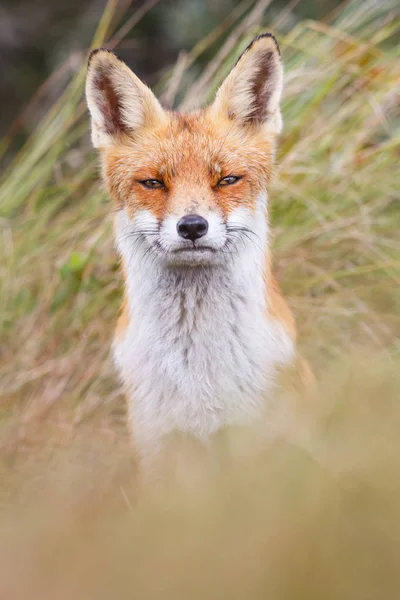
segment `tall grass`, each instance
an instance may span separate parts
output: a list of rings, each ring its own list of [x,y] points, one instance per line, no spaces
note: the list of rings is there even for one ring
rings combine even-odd
[[[302,345],[317,369],[358,345],[368,344],[394,356],[399,352],[395,341],[399,331],[399,288],[398,205],[399,79],[398,54],[393,37],[400,18],[395,0],[383,3],[373,0],[348,2],[324,22],[304,21],[293,25],[289,8],[270,21],[269,1],[242,2],[222,24],[166,70],[155,90],[170,104],[178,108],[207,101],[249,40],[262,30],[273,29],[281,44],[286,75],[283,111],[285,126],[278,155],[277,176],[270,194],[277,275],[297,317]],[[25,145],[10,162],[6,152],[4,173],[0,185],[0,239],[2,360],[1,389],[2,424],[15,424],[11,438],[25,437],[31,425],[46,415],[62,427],[72,427],[95,414],[112,428],[124,410],[109,359],[109,345],[121,295],[121,285],[112,241],[110,205],[99,183],[96,157],[89,144],[88,122],[83,95],[85,59],[82,55],[81,66]],[[154,2],[147,3],[118,33],[110,30],[118,4],[110,0],[92,44],[114,47]],[[214,59],[199,74],[199,61],[205,52],[213,52]]]
[[[123,402],[109,358],[109,347],[121,296],[121,283],[112,238],[110,205],[99,183],[96,156],[90,147],[83,92],[85,57],[35,131],[15,157],[6,152],[10,137],[3,141],[3,173],[0,183],[1,363],[0,388],[0,597],[9,599],[108,598],[166,598],[377,599],[398,597],[399,504],[399,307],[399,57],[394,38],[400,19],[396,0],[346,2],[322,22],[304,21],[294,24],[289,6],[276,15],[272,1],[243,0],[224,22],[163,72],[155,89],[166,103],[179,109],[207,101],[249,40],[260,31],[273,30],[281,43],[286,75],[283,111],[285,125],[277,159],[277,176],[270,191],[276,272],[297,319],[303,353],[310,359],[320,380],[317,402],[291,417],[278,412],[274,437],[266,441],[244,432],[226,432],[205,455],[191,446],[178,454],[183,461],[176,486],[139,493],[126,443]],[[146,2],[119,31],[112,30],[121,6],[110,0],[92,44],[115,47],[155,1]],[[204,54],[215,57],[201,70]]]

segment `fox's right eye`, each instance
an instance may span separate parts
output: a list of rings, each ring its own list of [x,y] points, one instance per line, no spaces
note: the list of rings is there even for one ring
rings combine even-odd
[[[153,179],[149,179],[145,180],[139,181],[140,184],[149,189],[160,189],[165,187],[164,182],[159,180]]]

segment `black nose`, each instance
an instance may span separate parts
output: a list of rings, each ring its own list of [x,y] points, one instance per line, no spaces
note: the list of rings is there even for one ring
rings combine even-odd
[[[203,237],[207,233],[208,229],[208,221],[199,215],[195,214],[191,214],[181,218],[177,224],[177,229],[178,233],[182,238],[190,240],[194,242],[197,239]]]

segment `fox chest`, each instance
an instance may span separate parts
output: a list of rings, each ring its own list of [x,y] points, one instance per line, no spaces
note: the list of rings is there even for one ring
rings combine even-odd
[[[145,319],[132,319],[124,333],[114,343],[115,362],[128,395],[132,428],[136,436],[157,437],[176,429],[204,437],[229,424],[243,424],[261,412],[264,403],[274,384],[277,368],[290,361],[293,351],[292,342],[280,323],[267,317],[266,312],[254,308],[241,293],[231,293],[225,302],[215,302],[216,298],[181,292],[154,311],[148,305]]]

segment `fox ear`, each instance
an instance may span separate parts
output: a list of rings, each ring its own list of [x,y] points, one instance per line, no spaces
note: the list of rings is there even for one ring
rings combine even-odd
[[[92,140],[94,147],[100,147],[112,144],[123,134],[131,134],[145,125],[150,125],[158,120],[165,118],[165,112],[151,91],[129,68],[112,53],[106,50],[100,49],[92,51],[89,61],[86,83],[86,99],[91,116],[92,134]]]
[[[278,43],[272,34],[267,33],[257,36],[243,53],[232,70],[222,84],[218,91],[214,102],[211,106],[211,110],[243,125],[261,126],[265,124],[270,132],[279,133],[282,127],[282,121],[279,106],[283,83],[283,71]]]

